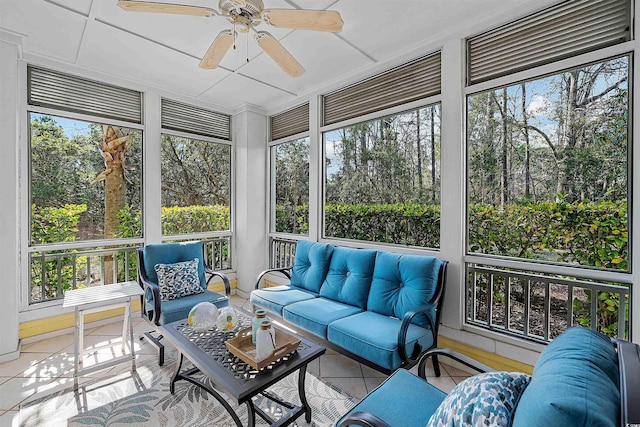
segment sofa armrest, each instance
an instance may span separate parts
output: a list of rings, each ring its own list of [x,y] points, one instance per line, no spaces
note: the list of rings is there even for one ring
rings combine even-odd
[[[212,270],[209,267],[205,266],[204,268],[205,274],[208,274],[209,276],[206,282],[207,286],[213,277],[218,277],[223,281],[225,289],[225,294],[226,296],[230,296],[230,292],[231,288],[230,286],[230,282],[227,275],[221,272]]]
[[[346,427],[352,425],[360,426],[365,427],[391,427],[391,426],[379,418],[372,414],[367,412],[354,412],[342,420],[338,427]]]
[[[488,372],[495,372],[494,369],[460,353],[447,348],[435,348],[425,352],[421,357],[418,368],[418,374],[421,378],[426,379],[425,366],[429,358],[435,356],[445,356],[456,361],[481,373]]]
[[[271,273],[280,273],[282,274],[290,280],[291,278],[291,274],[290,272],[293,268],[293,266],[287,266],[289,267],[279,268],[273,268],[262,271],[257,277],[255,287],[255,289],[259,289],[259,285],[261,280],[266,274]]]
[[[403,316],[397,339],[399,352],[404,363],[412,365],[416,363],[423,349],[417,344],[413,351],[409,356],[406,347],[406,336],[410,325],[412,321],[416,316],[421,314],[425,316],[428,322],[431,332],[434,336],[433,342],[436,343],[436,331],[433,320],[429,314],[436,306],[436,303],[428,303],[412,311],[408,312]]]

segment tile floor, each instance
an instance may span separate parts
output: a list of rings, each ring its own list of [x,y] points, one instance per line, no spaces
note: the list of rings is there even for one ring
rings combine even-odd
[[[73,333],[63,335],[23,345],[21,354],[18,359],[0,364],[0,427],[19,425],[19,408],[21,403],[26,401],[37,393],[49,392],[70,386],[73,382]],[[307,371],[357,398],[362,398],[385,379],[385,375],[328,349],[326,354],[309,366]],[[85,347],[99,348],[106,344],[120,343],[122,328],[121,320],[101,326],[85,330]],[[442,377],[435,377],[432,368],[428,366],[427,374],[429,382],[448,393],[457,383],[470,375],[449,365],[442,364]],[[98,361],[108,360],[119,354],[120,345],[113,348],[101,348],[85,358],[84,364],[88,367]],[[136,339],[135,346],[137,363],[156,357],[156,350],[145,342]],[[114,367],[93,373],[83,377],[80,382],[90,380],[130,369],[130,363],[123,363]],[[136,337],[143,332],[150,330],[149,324],[134,314],[134,333]],[[248,301],[237,296],[232,296],[232,304],[250,309]]]

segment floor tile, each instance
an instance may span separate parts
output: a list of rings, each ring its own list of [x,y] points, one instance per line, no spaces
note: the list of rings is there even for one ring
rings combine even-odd
[[[457,384],[458,384],[463,381],[469,378],[469,376],[451,376],[450,378]]]
[[[385,381],[386,377],[380,378],[382,377],[364,377],[365,384],[367,389],[368,394],[369,393],[371,392],[383,382]]]
[[[338,355],[324,354],[320,360],[320,375],[325,378],[330,377],[352,378],[357,377],[362,378],[362,371],[359,363],[342,355]]]
[[[446,372],[449,376],[466,377],[470,376],[472,375],[467,372],[447,364],[442,364],[441,362],[441,366],[446,370]]]
[[[444,375],[440,377],[428,377],[427,381],[431,384],[445,393],[449,393],[455,387],[456,383],[449,377]]]
[[[27,352],[21,354],[19,358],[8,362],[0,363],[0,376],[10,376],[23,375],[27,371],[31,372],[38,363],[49,356],[54,353],[25,353]]]
[[[16,377],[9,380],[0,385],[0,410],[8,410],[16,408],[24,400],[35,393],[50,389],[52,387],[49,385],[53,380],[50,378],[24,378]]]
[[[385,378],[389,375],[387,375],[372,368],[363,364],[361,364],[362,373],[364,377],[370,377]]]
[[[66,334],[63,335],[27,344],[22,347],[22,352],[42,352],[51,354],[60,351],[66,347],[73,344],[74,340],[74,334]]]
[[[367,395],[367,390],[364,379],[362,377],[356,378],[332,377],[323,377],[323,381],[332,385],[354,397],[358,399],[361,399]]]
[[[20,373],[15,376],[27,378],[48,378],[53,379],[61,375],[72,372],[74,364],[73,354],[68,353],[56,353],[48,357],[47,357],[36,364]]]

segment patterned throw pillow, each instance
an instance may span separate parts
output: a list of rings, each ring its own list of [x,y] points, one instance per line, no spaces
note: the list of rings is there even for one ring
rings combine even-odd
[[[198,268],[199,258],[194,258],[193,260],[169,264],[156,264],[154,267],[158,277],[158,283],[161,300],[164,301],[171,300],[194,294],[204,293],[204,289],[201,287],[198,272]]]
[[[521,394],[529,383],[531,377],[526,374],[513,372],[490,372],[476,375],[465,380],[457,385],[445,399],[431,417],[428,424],[429,427],[487,426],[510,426],[513,414]]]

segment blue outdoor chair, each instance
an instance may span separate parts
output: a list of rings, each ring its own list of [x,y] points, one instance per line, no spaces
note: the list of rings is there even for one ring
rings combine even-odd
[[[225,274],[210,269],[204,262],[203,245],[200,241],[191,242],[156,244],[150,244],[138,249],[138,280],[145,293],[141,298],[141,316],[157,326],[188,318],[189,311],[197,304],[203,302],[209,302],[220,308],[229,305],[230,285],[229,280]],[[168,295],[166,285],[161,289],[158,282],[158,274],[155,267],[160,265],[161,271],[178,268],[182,265],[192,269],[195,263],[187,263],[197,258],[197,272],[198,278],[194,278],[196,271],[191,271],[193,291],[199,292],[186,295],[176,294]],[[159,351],[159,366],[164,364],[164,346],[160,341],[163,337],[158,332],[156,337],[153,332],[146,332],[139,339],[146,339]],[[216,276],[223,280],[225,288],[225,295],[206,289],[210,280]],[[180,286],[176,286],[176,291],[181,291]],[[198,284],[202,289],[197,288]]]

